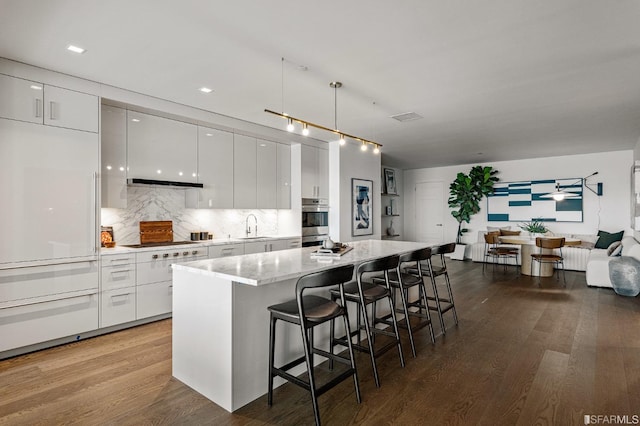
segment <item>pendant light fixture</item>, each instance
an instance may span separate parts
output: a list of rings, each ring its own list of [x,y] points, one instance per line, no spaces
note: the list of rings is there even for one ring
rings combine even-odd
[[[334,124],[335,128],[333,129],[317,124],[298,118],[291,116],[284,112],[284,64],[285,58],[281,57],[281,67],[282,107],[281,112],[277,112],[267,109],[263,111],[278,116],[287,120],[286,130],[292,133],[295,129],[294,121],[302,125],[302,135],[306,136],[310,135],[309,126],[339,135],[339,144],[342,146],[346,144],[346,137],[361,142],[361,150],[365,152],[368,148],[368,144],[374,147],[373,153],[379,154],[382,145],[376,142],[348,134],[342,131],[338,130],[337,121],[337,89],[342,87],[342,83],[337,81],[330,82],[329,86],[334,89]]]

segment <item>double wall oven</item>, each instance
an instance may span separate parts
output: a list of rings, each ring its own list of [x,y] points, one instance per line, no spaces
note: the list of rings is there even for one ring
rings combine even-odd
[[[302,198],[302,246],[305,247],[322,245],[323,241],[328,237],[329,231],[329,208],[327,199],[313,198]]]

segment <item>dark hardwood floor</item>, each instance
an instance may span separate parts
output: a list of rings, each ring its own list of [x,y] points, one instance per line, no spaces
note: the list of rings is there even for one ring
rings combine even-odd
[[[368,358],[360,353],[357,357],[363,401],[357,405],[352,382],[347,380],[319,398],[323,424],[373,424],[432,425],[482,424],[489,425],[584,425],[584,415],[640,415],[640,299],[617,296],[612,290],[588,288],[582,272],[567,272],[567,288],[563,288],[554,278],[543,279],[539,288],[536,279],[489,268],[483,276],[481,264],[450,261],[450,271],[461,324],[455,328],[450,313],[446,315],[449,332],[430,345],[427,328],[417,332],[417,358],[412,358],[407,340],[403,341],[407,366],[400,369],[396,352],[391,351],[380,358],[381,389],[375,387]],[[0,362],[0,424],[98,424],[102,425],[177,424],[232,424],[313,424],[313,414],[308,393],[288,383],[275,391],[273,407],[267,408],[265,396],[231,414],[171,377],[171,320],[167,320],[6,360]]]

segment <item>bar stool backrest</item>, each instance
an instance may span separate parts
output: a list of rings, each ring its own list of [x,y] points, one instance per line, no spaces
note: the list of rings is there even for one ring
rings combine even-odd
[[[303,276],[299,278],[296,284],[296,293],[299,297],[304,289],[324,287],[336,285],[350,281],[353,277],[354,265],[346,265],[327,270],[321,271]]]
[[[399,259],[399,263],[409,262],[413,262],[425,260],[430,258],[432,254],[432,249],[429,247],[417,250],[407,253],[400,255]]]
[[[365,262],[358,265],[357,272],[358,276],[366,272],[375,272],[386,271],[392,269],[397,268],[399,261],[399,254],[390,256]]]
[[[456,243],[452,242],[453,243],[449,243],[438,246],[432,250],[432,254],[438,254],[442,255],[444,254],[453,253],[455,250]]]
[[[559,238],[546,238],[536,237],[536,246],[540,248],[547,249],[555,249],[562,248],[565,244],[565,237]]]

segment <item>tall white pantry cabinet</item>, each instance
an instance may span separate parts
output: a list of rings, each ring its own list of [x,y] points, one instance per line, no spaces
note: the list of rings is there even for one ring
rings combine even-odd
[[[92,330],[98,328],[98,302],[99,282],[97,256],[97,179],[99,167],[99,98],[93,95],[0,73],[0,197],[2,201],[0,230],[0,352]]]

